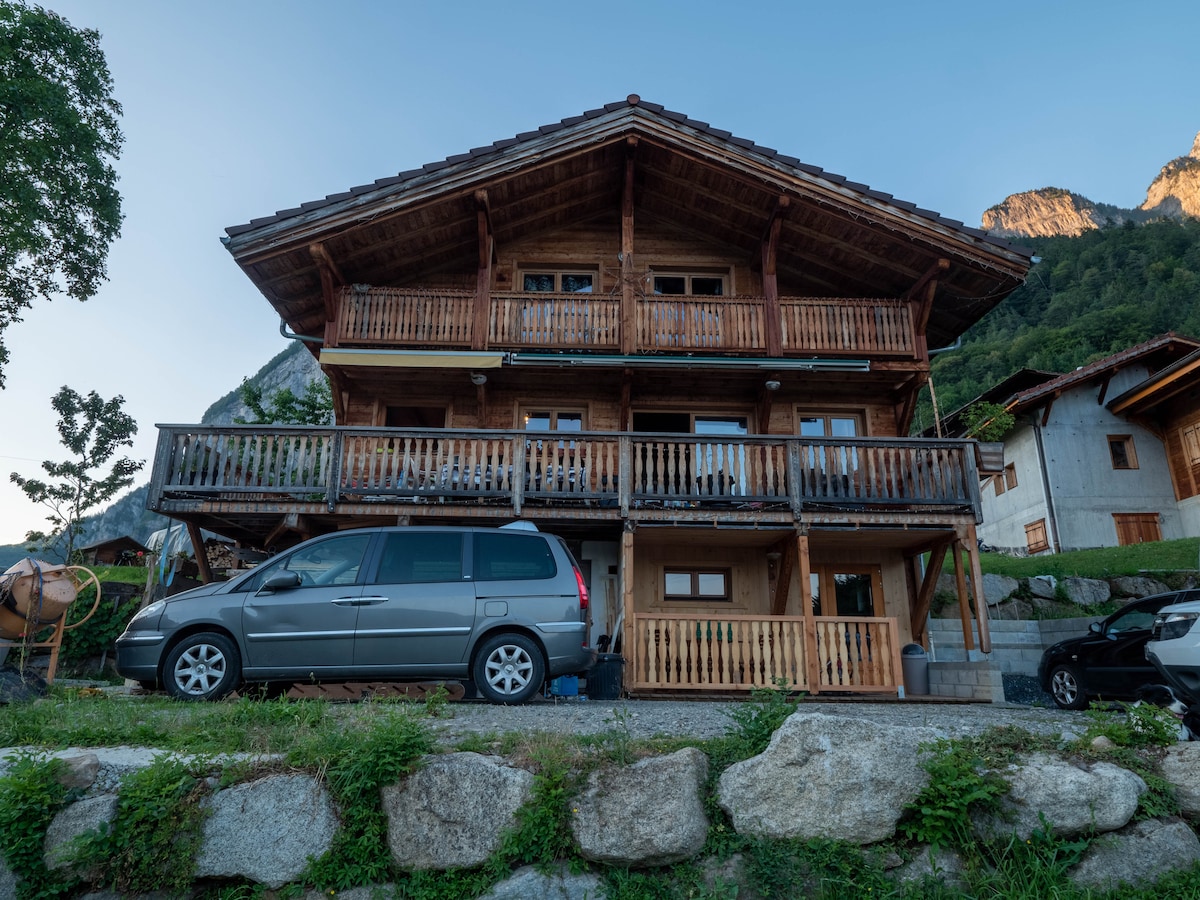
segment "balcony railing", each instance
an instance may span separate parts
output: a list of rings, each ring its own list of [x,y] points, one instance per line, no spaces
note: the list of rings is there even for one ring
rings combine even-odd
[[[638,614],[631,617],[630,631],[634,637],[628,686],[633,690],[747,690],[780,686],[790,690],[861,692],[896,692],[902,682],[897,625],[895,618],[839,617],[780,617],[698,614]]]
[[[474,346],[474,292],[372,287],[346,287],[341,290],[337,334],[339,347],[392,347],[464,348]],[[613,352],[622,347],[620,297],[607,294],[491,292],[486,345],[493,350],[563,350]],[[780,301],[782,353],[912,358],[916,353],[912,305],[904,300],[782,297]],[[635,352],[691,352],[763,355],[767,352],[767,305],[763,297],[649,296],[636,299],[634,320]]]
[[[501,502],[518,512],[528,502],[619,508],[624,515],[632,508],[661,506],[683,509],[779,504],[797,511],[813,506],[902,510],[934,508],[978,511],[978,475],[971,441],[908,439],[832,439],[779,436],[715,437],[696,435],[596,432],[554,432],[266,426],[161,426],[149,501],[155,509],[172,499],[325,502],[331,511],[340,503],[371,502],[414,503]]]

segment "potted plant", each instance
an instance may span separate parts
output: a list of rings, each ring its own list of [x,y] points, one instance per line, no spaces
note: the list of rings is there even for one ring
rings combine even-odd
[[[1015,423],[1015,416],[1001,404],[985,401],[980,401],[971,405],[964,413],[964,422],[966,429],[966,436],[977,440],[976,449],[977,464],[982,475],[1000,474],[1004,467],[1004,450],[1003,437],[1011,430]]]

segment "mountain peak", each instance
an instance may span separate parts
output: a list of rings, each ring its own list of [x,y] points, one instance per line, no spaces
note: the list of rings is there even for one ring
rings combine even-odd
[[[1128,209],[1102,203],[1096,203],[1083,196],[1061,188],[1048,187],[1009,195],[1005,200],[985,211],[982,217],[982,227],[994,235],[1007,238],[1055,236],[1076,236],[1092,229],[1129,222],[1142,223],[1158,218],[1180,219],[1186,217],[1200,217],[1200,133],[1196,134],[1189,155],[1176,158],[1164,165],[1147,190],[1146,200],[1136,209]]]

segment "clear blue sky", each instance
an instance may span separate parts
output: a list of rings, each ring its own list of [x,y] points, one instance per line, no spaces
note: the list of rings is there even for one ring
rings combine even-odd
[[[1068,188],[1097,201],[1136,207],[1162,164],[1187,153],[1200,126],[1200,95],[1196,91],[1200,5],[1196,0],[1060,2],[664,2],[432,3],[294,0],[44,0],[76,26],[99,29],[124,113],[125,152],[118,164],[126,219],[109,261],[110,282],[86,305],[64,299],[40,305],[9,331],[8,389],[0,393],[0,543],[19,541],[27,529],[43,527],[42,513],[8,484],[7,472],[37,475],[41,459],[62,459],[48,399],[62,385],[123,397],[141,427],[133,454],[151,464],[157,423],[195,423],[209,404],[284,348],[276,318],[218,242],[223,229],[622,99],[630,93],[977,227],[983,211],[1010,193],[1050,185]]]

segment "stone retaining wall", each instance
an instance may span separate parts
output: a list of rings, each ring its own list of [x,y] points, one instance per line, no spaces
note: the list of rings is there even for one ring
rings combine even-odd
[[[930,779],[923,765],[934,740],[946,736],[936,728],[893,726],[815,712],[797,711],[782,724],[764,753],[729,767],[716,780],[715,799],[738,834],[763,839],[838,840],[861,846],[865,864],[887,869],[898,882],[930,874],[952,882],[964,868],[952,852],[894,842],[901,818]],[[1146,784],[1137,774],[1109,763],[1030,752],[999,773],[1011,786],[1000,816],[972,818],[973,841],[1009,840],[1046,827],[1065,838],[1083,834],[1091,843],[1070,877],[1079,887],[1109,888],[1124,880],[1138,885],[1200,864],[1200,789],[1200,742],[1168,747],[1160,772],[1177,793],[1182,818],[1135,819]],[[574,856],[589,863],[582,875],[565,867],[516,870],[485,893],[486,898],[603,898],[606,867],[643,870],[690,860],[709,873],[720,871],[722,896],[747,878],[735,862],[700,859],[711,826],[704,801],[710,762],[701,750],[687,749],[593,772],[564,806]],[[478,867],[495,858],[507,830],[521,827],[520,809],[531,800],[535,776],[519,764],[500,757],[461,752],[426,757],[417,769],[380,792],[388,833],[377,849],[396,872]],[[310,774],[267,770],[231,786],[210,778],[195,871],[198,889],[233,883],[276,889],[301,882],[310,860],[329,852],[340,824],[339,812],[322,780]],[[71,775],[89,794],[56,814],[43,841],[46,866],[105,884],[102,872],[76,870],[71,840],[110,825],[118,813],[117,799],[86,755],[71,766]],[[14,896],[17,876],[0,864],[0,898]]]

